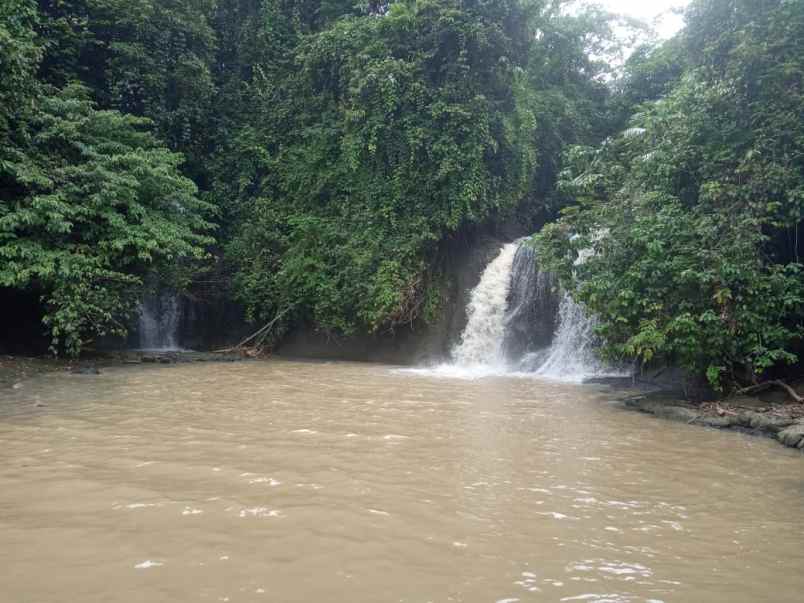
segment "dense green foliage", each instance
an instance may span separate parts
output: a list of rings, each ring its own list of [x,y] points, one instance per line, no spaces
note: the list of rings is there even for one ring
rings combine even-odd
[[[600,71],[584,53],[590,37],[610,34],[603,23],[569,17],[539,3],[441,1],[394,2],[386,6],[332,2],[312,20],[278,2],[266,2],[256,18],[229,38],[253,41],[248,51],[257,61],[246,97],[228,92],[252,114],[224,144],[213,189],[235,228],[227,246],[227,259],[236,265],[235,291],[254,317],[266,319],[291,307],[286,320],[307,321],[326,331],[343,332],[386,330],[417,320],[437,305],[439,275],[433,261],[442,242],[469,226],[499,220],[526,206],[528,212],[540,207],[557,174],[553,158],[565,141],[591,140],[606,98],[605,87],[594,79]],[[255,32],[251,27],[260,20],[268,26]]]
[[[598,77],[608,67],[588,54],[612,34],[605,14],[595,11],[569,17],[558,2],[542,0],[465,1],[453,0],[358,1],[354,0],[12,0],[0,13],[0,126],[9,143],[3,149],[0,285],[42,292],[54,345],[75,352],[94,334],[123,332],[127,315],[142,293],[144,275],[181,258],[197,258],[210,251],[220,295],[236,297],[254,319],[268,319],[282,311],[284,325],[304,323],[335,332],[376,331],[419,320],[438,311],[438,252],[451,236],[519,214],[529,220],[544,210],[557,173],[560,150],[568,142],[594,142],[604,129],[608,90]],[[216,242],[206,238],[212,209],[219,229]],[[179,260],[179,273],[190,278],[195,264]]]
[[[14,88],[6,93],[17,100],[3,105],[5,124],[10,124],[0,156],[0,261],[0,286],[40,291],[47,311],[43,318],[52,336],[53,348],[77,354],[88,337],[125,333],[126,320],[136,304],[146,271],[164,266],[164,271],[177,275],[174,264],[203,258],[211,225],[206,220],[211,208],[198,199],[196,186],[178,170],[184,158],[168,150],[149,130],[149,120],[111,110],[97,110],[84,87],[73,82],[59,91],[36,81],[32,75],[41,52],[34,40],[35,15],[31,5],[20,1],[19,11],[4,17],[2,33],[14,27],[27,29],[14,35],[22,50],[5,70],[12,72]]]
[[[387,331],[437,314],[443,277],[439,259],[452,240],[504,221],[519,220],[525,228],[564,213],[539,238],[543,259],[559,272],[566,286],[597,315],[608,354],[647,363],[678,362],[720,385],[756,379],[796,360],[801,346],[804,291],[799,232],[804,202],[804,4],[790,0],[694,0],[688,8],[686,29],[667,43],[639,46],[621,71],[604,54],[615,40],[612,17],[595,8],[572,12],[560,0],[326,0],[6,0],[0,10],[0,285],[41,294],[54,347],[76,353],[88,338],[122,332],[153,271],[180,288],[207,270],[222,300],[239,300],[250,318],[265,322],[281,314],[281,328],[302,324],[337,333]]]
[[[342,19],[318,36],[301,38],[278,88],[273,77],[258,81],[253,89],[264,98],[248,143],[267,150],[259,169],[266,175],[258,184],[257,198],[248,206],[249,217],[230,248],[242,267],[238,278],[243,298],[263,312],[278,303],[303,307],[314,322],[324,328],[345,331],[364,325],[371,329],[411,320],[421,302],[427,258],[445,233],[515,205],[526,192],[534,166],[533,133],[535,119],[529,108],[518,104],[519,81],[515,69],[524,64],[526,30],[517,3],[496,3],[492,8],[462,9],[458,3],[432,2],[413,5],[394,4],[384,18],[365,16]]]
[[[41,55],[41,49],[37,42],[34,28],[37,18],[36,10],[28,0],[10,0],[0,5],[0,154],[8,145],[13,131],[16,125],[18,113],[28,108],[35,89],[35,71]]]
[[[579,298],[601,319],[600,331],[611,355],[648,362],[676,362],[706,375],[714,386],[757,379],[779,365],[795,362],[801,345],[804,292],[799,234],[804,208],[804,3],[781,0],[760,2],[698,0],[689,5],[687,27],[677,39],[637,62],[631,76],[641,91],[627,128],[598,147],[573,147],[566,152],[567,164],[558,186],[575,202],[540,237],[541,248]],[[673,56],[685,56],[673,68]]]
[[[161,262],[176,262],[182,258],[202,258],[208,238],[202,234],[211,226],[202,218],[208,208],[196,196],[196,186],[176,170],[182,157],[168,151],[146,130],[147,120],[110,111],[97,111],[80,88],[68,87],[62,92],[40,100],[40,107],[28,126],[29,145],[4,164],[4,174],[18,189],[14,198],[0,209],[0,285],[23,288],[33,284],[44,290],[48,311],[44,319],[53,336],[53,344],[77,353],[86,335],[124,334],[124,319],[138,300],[134,288],[141,286],[144,267]]]
[[[211,143],[208,121],[211,117],[216,90],[212,73],[215,65],[216,37],[211,20],[217,4],[210,0],[40,0],[40,34],[45,50],[40,69],[41,79],[59,88],[77,79],[89,87],[95,100],[103,107],[150,118],[155,124],[159,136],[171,149],[183,152],[188,160],[186,172],[198,180],[205,172],[203,165]]]

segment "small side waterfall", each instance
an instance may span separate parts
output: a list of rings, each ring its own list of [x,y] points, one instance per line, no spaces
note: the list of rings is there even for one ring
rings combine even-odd
[[[177,294],[170,292],[163,292],[147,295],[139,306],[139,347],[144,350],[175,351],[180,350],[178,343],[178,334],[181,318],[181,306]]]

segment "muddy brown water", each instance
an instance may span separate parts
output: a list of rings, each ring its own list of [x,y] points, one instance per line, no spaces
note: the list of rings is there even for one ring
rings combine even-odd
[[[666,422],[620,409],[608,389],[518,378],[492,378],[472,381],[401,372],[375,364],[269,362],[113,368],[98,376],[52,374],[0,394],[0,600],[7,602],[316,601],[495,602],[506,601],[716,602],[800,601],[804,590],[804,456],[765,439]]]

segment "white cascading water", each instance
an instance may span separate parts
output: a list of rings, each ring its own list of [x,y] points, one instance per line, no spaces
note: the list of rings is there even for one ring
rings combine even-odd
[[[154,351],[180,351],[178,344],[178,333],[181,316],[179,299],[174,293],[163,293],[161,294],[147,296],[139,306],[139,329],[140,349]]]
[[[568,294],[558,291],[551,274],[539,272],[533,250],[520,247],[520,241],[504,245],[500,252],[484,271],[477,286],[471,293],[467,309],[468,321],[459,342],[452,351],[452,362],[432,369],[413,369],[419,372],[451,377],[474,378],[502,375],[533,376],[565,381],[579,382],[590,377],[619,374],[603,364],[596,355],[595,321]],[[530,344],[530,349],[523,349],[523,334]],[[514,271],[515,255],[520,263]],[[545,339],[544,329],[549,329]],[[529,311],[522,311],[528,305]]]
[[[487,370],[502,369],[506,366],[503,351],[503,340],[505,332],[505,321],[508,294],[510,290],[512,265],[519,244],[515,242],[505,245],[495,259],[485,269],[478,284],[472,292],[467,309],[468,321],[459,343],[453,350],[452,355],[455,364],[465,368],[475,367]]]
[[[532,371],[537,375],[561,380],[580,381],[593,376],[607,374],[607,369],[599,360],[596,353],[597,341],[594,331],[596,324],[595,318],[588,316],[581,305],[574,301],[569,294],[563,293],[560,301],[558,325],[553,341]]]

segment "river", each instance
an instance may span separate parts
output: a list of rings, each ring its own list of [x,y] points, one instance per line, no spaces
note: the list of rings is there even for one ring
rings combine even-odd
[[[7,602],[364,601],[507,601],[718,602],[799,601],[804,590],[804,457],[768,440],[663,421],[621,409],[607,388],[503,376],[468,381],[368,364],[275,361],[118,368],[97,376],[50,374],[0,394],[0,587]]]

